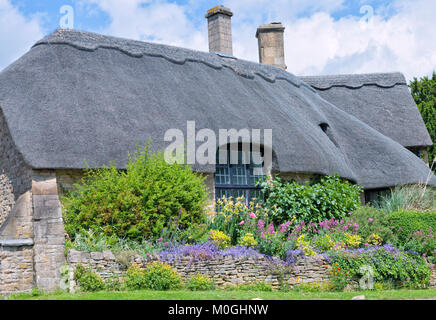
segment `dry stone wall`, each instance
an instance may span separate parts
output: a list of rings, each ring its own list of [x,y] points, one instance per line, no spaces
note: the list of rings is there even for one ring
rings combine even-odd
[[[263,282],[271,284],[275,288],[279,287],[281,274],[277,268],[273,267],[271,260],[264,256],[260,255],[256,258],[243,256],[239,257],[234,257],[230,255],[224,256],[218,255],[212,259],[194,260],[188,256],[175,257],[168,262],[186,280],[198,273],[206,276],[212,278],[218,287],[225,287],[229,285],[236,285]],[[73,271],[78,264],[91,268],[103,278],[107,278],[114,275],[123,276],[127,268],[124,263],[120,263],[112,252],[108,251],[91,253],[72,250],[68,251],[67,261],[70,267],[70,288],[74,288],[74,283],[72,280]],[[329,265],[323,256],[301,258],[290,270],[286,277],[291,285],[298,282],[321,281],[326,281],[329,277]],[[136,254],[130,261],[135,263],[142,267],[145,267],[152,262],[159,260],[157,256],[145,258]]]

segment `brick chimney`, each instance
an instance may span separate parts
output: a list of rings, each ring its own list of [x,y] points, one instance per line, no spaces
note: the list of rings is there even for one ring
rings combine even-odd
[[[256,38],[258,38],[259,56],[259,62],[265,64],[273,65],[280,68],[286,70],[287,66],[285,65],[284,48],[284,31],[285,29],[281,23],[277,22],[273,22],[273,23],[262,25],[258,28],[256,34]]]
[[[232,39],[231,18],[234,14],[229,9],[222,6],[217,6],[207,11],[206,17],[208,21],[209,51],[223,53],[229,55],[233,55],[232,43]]]

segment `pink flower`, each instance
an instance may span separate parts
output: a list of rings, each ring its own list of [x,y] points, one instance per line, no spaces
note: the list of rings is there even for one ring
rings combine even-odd
[[[265,234],[262,232],[260,237],[263,239],[265,238]]]
[[[146,253],[146,256],[149,257],[151,255],[148,253]]]
[[[367,243],[363,244],[366,246],[369,246],[369,244]]]
[[[270,224],[267,231],[268,234],[273,235],[275,234],[274,225],[272,224]]]
[[[241,226],[245,224],[245,221],[241,221],[240,224]]]
[[[374,221],[372,220],[374,219],[370,218],[367,220],[371,223]]]
[[[165,246],[169,246],[167,245],[170,243],[166,242],[164,244]]]
[[[161,238],[158,239],[159,242],[162,242],[163,240],[162,236]]]
[[[259,220],[258,223],[258,228],[259,230],[263,230],[265,226],[265,222],[263,220]]]
[[[256,218],[256,217],[255,213],[251,212],[250,214],[249,212],[249,217],[252,218]]]

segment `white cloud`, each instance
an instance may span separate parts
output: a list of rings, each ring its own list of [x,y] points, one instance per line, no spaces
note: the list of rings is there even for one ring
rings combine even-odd
[[[367,24],[362,24],[360,20],[361,16],[346,16],[338,20],[333,19],[332,13],[344,8],[345,0],[310,0],[306,1],[288,0],[226,0],[222,3],[236,14],[232,17],[234,54],[240,58],[258,62],[257,40],[255,34],[257,27],[261,24],[279,20],[286,26],[285,37],[286,62],[290,72],[300,75],[308,75],[342,73],[354,73],[399,71],[404,73],[408,79],[430,73],[436,68],[436,24],[433,14],[436,10],[436,2],[432,0],[417,0],[412,2],[405,0],[396,0],[387,5],[374,8],[375,17]],[[190,14],[197,12],[199,7],[204,7],[204,2],[189,1],[184,5],[162,0],[87,0],[97,5],[111,17],[112,21],[109,27],[101,32],[129,38],[148,40],[205,51],[208,51],[206,21],[200,25],[190,20]]]
[[[387,18],[375,15],[368,24],[362,24],[357,17],[345,17],[336,21],[329,15],[325,13],[318,13],[307,18],[288,23],[285,37],[286,51],[286,59],[289,71],[300,75],[344,73],[356,73],[402,71],[408,79],[430,73],[436,68],[436,22],[432,13],[436,11],[436,3],[431,0],[419,0],[411,2],[401,0],[393,2],[396,14]]]
[[[258,50],[255,35],[257,27],[261,24],[276,21],[282,22],[285,26],[285,51],[288,70],[296,75],[304,75],[401,71],[409,79],[431,73],[436,67],[436,21],[433,16],[436,11],[436,2],[432,0],[395,0],[383,6],[374,7],[375,14],[370,24],[364,25],[360,22],[360,16],[345,16],[338,20],[333,19],[332,14],[344,8],[345,0],[306,0],[224,0],[223,4],[231,9],[235,13],[232,19],[234,54],[240,58],[258,62]],[[77,2],[95,10],[96,6],[110,17],[110,25],[95,31],[121,37],[151,41],[200,50],[207,51],[207,24],[204,13],[207,1],[188,0],[181,4],[167,0],[81,0]],[[6,0],[0,0],[0,42],[2,46],[0,53],[0,70],[27,51],[33,43],[43,37],[40,18],[26,18]]]
[[[43,37],[43,32],[41,27],[40,18],[34,17],[29,19],[25,17],[16,8],[12,6],[9,0],[0,0],[0,42],[1,46],[0,55],[0,71],[28,51],[34,43]]]
[[[195,49],[204,51],[208,49],[207,36],[204,30],[190,21],[187,12],[188,7],[164,1],[156,0],[128,0],[124,1],[114,0],[89,0],[90,3],[96,4],[111,17],[111,23],[109,27],[101,31],[107,34],[134,39],[147,40],[152,40],[161,43]]]

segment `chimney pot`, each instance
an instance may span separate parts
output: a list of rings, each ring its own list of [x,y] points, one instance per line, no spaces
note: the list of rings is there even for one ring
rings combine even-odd
[[[284,48],[284,32],[285,28],[283,26],[280,22],[273,22],[269,24],[262,25],[258,28],[256,34],[256,38],[258,38],[259,54],[259,62],[265,64],[273,65],[280,68],[286,70],[287,66],[285,65]]]
[[[232,39],[231,18],[233,14],[230,9],[223,6],[217,6],[210,9],[205,16],[208,20],[209,51],[223,53],[229,55],[233,55],[232,43]]]

